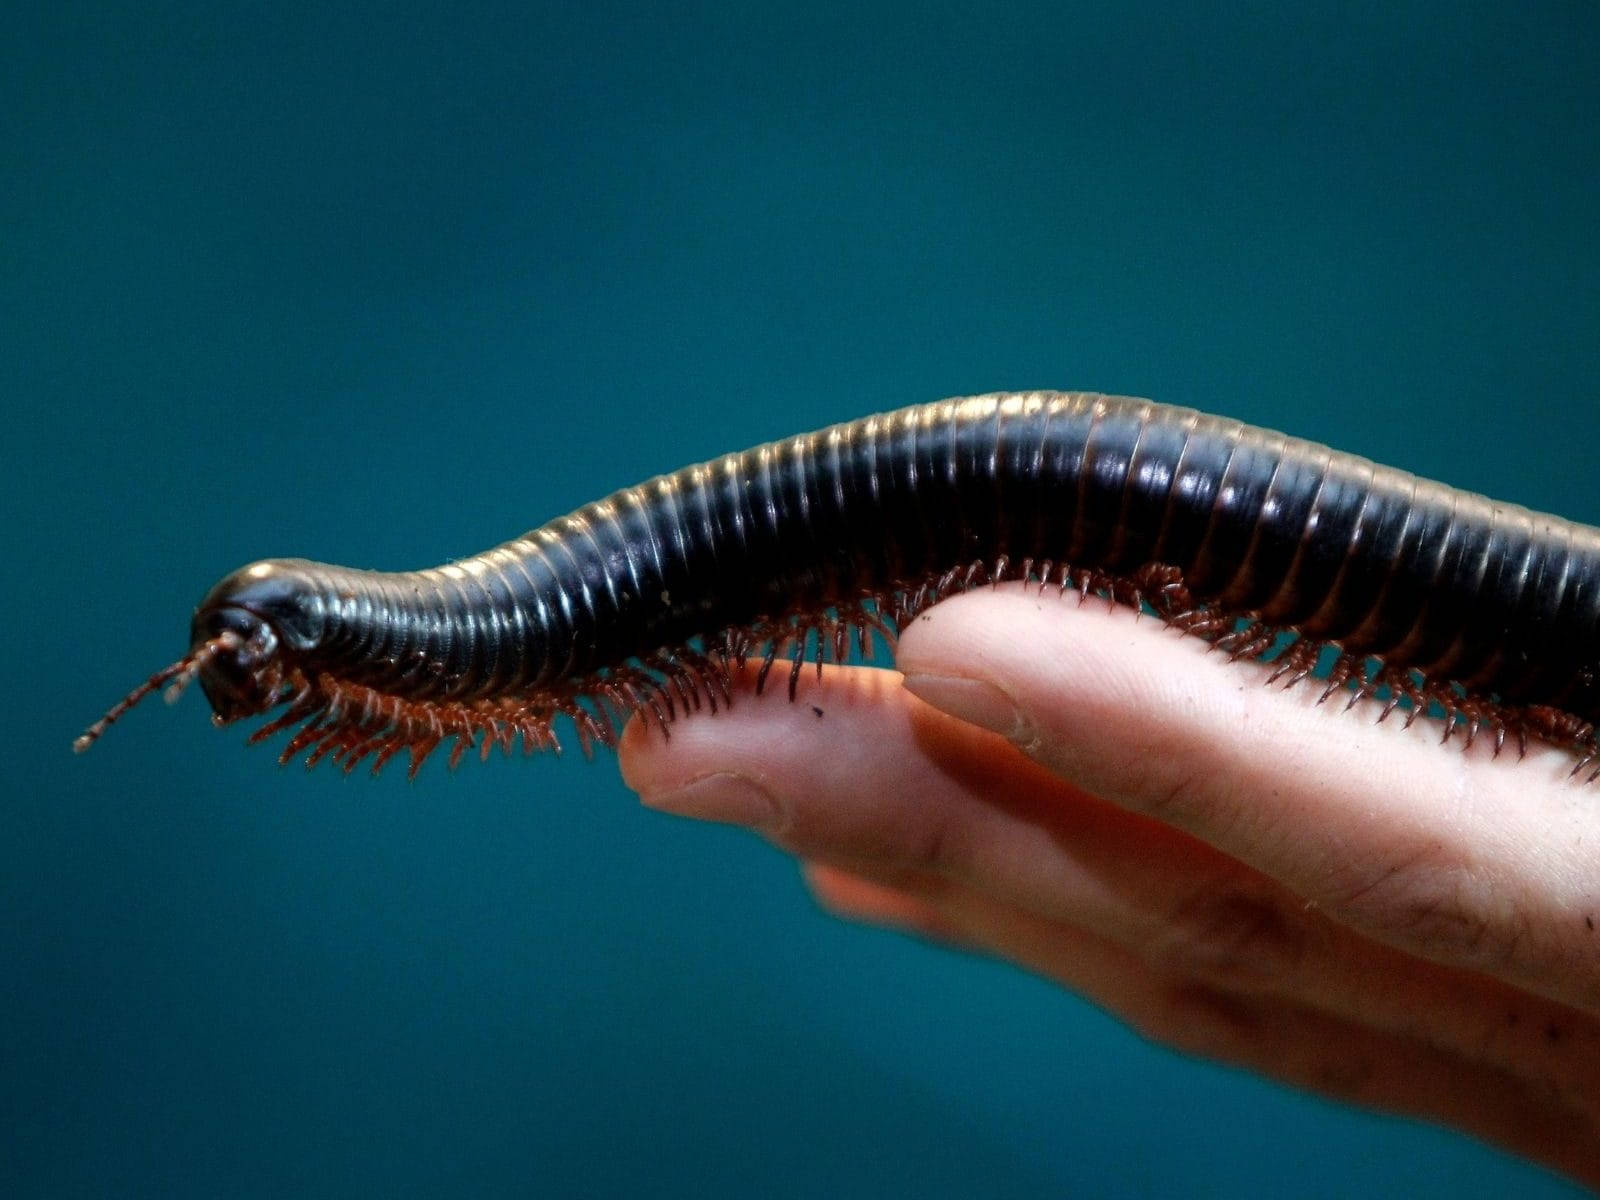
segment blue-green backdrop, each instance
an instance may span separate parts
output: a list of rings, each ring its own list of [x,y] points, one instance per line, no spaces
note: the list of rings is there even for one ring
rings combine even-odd
[[[325,5],[205,3],[15,5],[0,21],[0,396],[4,396],[5,760],[0,812],[0,1193],[14,1197],[288,1195],[1558,1196],[1570,1188],[1456,1135],[1345,1109],[1150,1047],[1084,1004],[1009,969],[829,921],[812,911],[789,863],[751,838],[641,812],[607,760],[521,762],[373,782],[286,770],[208,728],[200,702],[144,708],[85,759],[67,753],[71,736],[124,688],[181,650],[189,608],[214,578],[245,559],[285,553],[374,566],[419,566],[477,550],[612,488],[692,459],[840,418],[953,393],[1039,385],[1133,392],[1219,410],[1582,519],[1600,520],[1595,379],[1600,378],[1600,16],[1592,3],[1462,4]]]

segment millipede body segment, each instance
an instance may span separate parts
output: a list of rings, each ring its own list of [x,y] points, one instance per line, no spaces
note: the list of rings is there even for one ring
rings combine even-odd
[[[220,724],[281,709],[251,740],[291,730],[283,757],[380,767],[404,751],[412,772],[446,743],[453,764],[469,749],[559,747],[556,718],[569,718],[584,748],[613,741],[622,721],[637,713],[664,729],[685,709],[728,702],[734,666],[759,660],[758,687],[782,655],[791,696],[803,661],[841,660],[953,591],[1020,578],[1138,606],[1238,657],[1272,657],[1275,682],[1316,678],[1325,698],[1338,693],[1444,721],[1444,732],[1550,742],[1573,751],[1576,771],[1600,761],[1594,727],[1600,712],[1600,530],[1474,495],[1295,438],[1181,408],[1098,394],[1032,392],[953,399],[855,420],[698,464],[615,493],[470,559],[418,572],[374,572],[290,559],[258,561],[222,579],[194,612],[190,653],[131,694],[77,740],[82,750],[149,691],[198,678]]]

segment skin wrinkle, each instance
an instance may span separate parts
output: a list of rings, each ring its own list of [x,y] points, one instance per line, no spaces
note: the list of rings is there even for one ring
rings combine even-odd
[[[1358,860],[1333,871],[1319,896],[1319,903],[1335,916],[1382,939],[1426,951],[1431,957],[1473,965],[1494,974],[1512,973],[1536,963],[1538,957],[1529,946],[1532,930],[1525,900],[1519,902],[1497,878],[1494,868],[1470,851],[1472,831],[1468,825],[1461,839],[1449,843],[1423,828],[1413,834],[1418,844],[1364,875]],[[1355,876],[1348,885],[1338,882],[1342,876]]]

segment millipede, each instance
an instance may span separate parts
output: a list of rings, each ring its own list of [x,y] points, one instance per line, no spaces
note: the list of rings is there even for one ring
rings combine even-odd
[[[636,716],[665,732],[686,711],[732,703],[737,672],[754,662],[757,689],[777,666],[792,698],[803,666],[868,654],[938,599],[980,585],[1020,579],[1138,608],[1238,659],[1268,660],[1268,683],[1320,685],[1322,700],[1335,696],[1442,723],[1441,739],[1491,737],[1495,752],[1543,741],[1571,752],[1574,773],[1600,774],[1600,530],[1446,486],[1311,442],[1185,408],[1092,393],[1025,392],[951,399],[853,420],[691,466],[614,493],[476,556],[432,569],[384,573],[287,558],[256,561],[221,579],[194,611],[188,653],[132,691],[74,742],[82,752],[146,695],[199,681],[218,725],[269,715],[250,742],[288,733],[281,759],[380,769],[404,752],[411,776],[443,745],[453,767],[469,751],[558,749],[558,720],[589,754]]]

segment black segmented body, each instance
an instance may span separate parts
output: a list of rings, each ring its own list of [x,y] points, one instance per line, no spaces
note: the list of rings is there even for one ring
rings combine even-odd
[[[522,697],[538,721],[602,694],[616,708],[642,707],[648,680],[626,694],[596,686],[641,661],[659,677],[686,670],[693,693],[755,643],[810,629],[825,653],[823,629],[877,617],[900,620],[939,595],[981,579],[1080,571],[1073,582],[1146,604],[1215,640],[1236,636],[1242,620],[1268,637],[1297,632],[1308,647],[1334,641],[1348,660],[1376,656],[1387,680],[1420,702],[1465,694],[1499,701],[1486,719],[1498,728],[1511,710],[1544,709],[1532,730],[1587,755],[1600,705],[1600,531],[1450,488],[1305,441],[1145,400],[1076,393],[1019,393],[951,400],[868,417],[692,466],[619,492],[475,557],[427,571],[383,573],[275,559],[240,570],[215,587],[195,616],[195,643],[250,634],[218,613],[249,614],[270,626],[279,673],[249,695],[214,661],[194,665],[219,715],[233,717],[299,695],[300,713],[340,755],[415,742],[427,711],[478,712],[443,731],[497,737],[516,714],[485,706]],[[328,712],[330,692],[346,685],[363,695],[367,713]],[[384,696],[413,707],[379,712]]]

